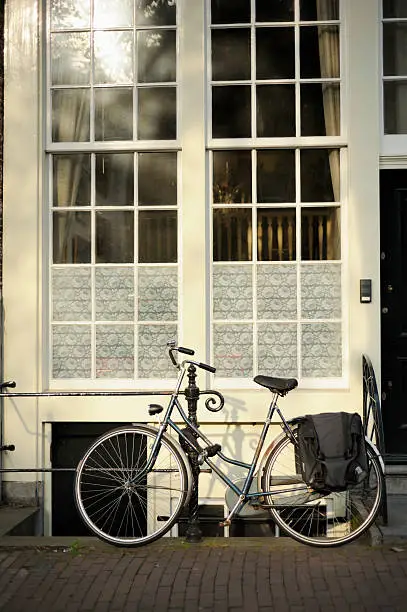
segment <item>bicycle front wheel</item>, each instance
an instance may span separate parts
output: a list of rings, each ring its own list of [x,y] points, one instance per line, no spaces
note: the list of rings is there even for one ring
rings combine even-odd
[[[78,465],[75,483],[75,500],[80,516],[91,531],[100,538],[112,544],[120,546],[140,546],[151,542],[162,536],[172,527],[188,498],[190,481],[188,468],[181,451],[168,437],[164,436],[159,446],[154,463],[150,462],[151,451],[158,433],[155,428],[142,425],[135,425],[114,430],[102,435],[88,450]]]
[[[277,444],[265,464],[262,481],[262,490],[269,493],[265,497],[265,503],[273,506],[270,510],[271,516],[282,530],[297,541],[313,546],[332,547],[348,543],[362,535],[371,525],[379,512],[382,500],[384,481],[383,472],[378,458],[371,446],[367,443],[368,475],[360,484],[350,487],[345,492],[332,492],[326,496],[312,490],[302,479],[298,454],[298,446],[285,434]],[[294,437],[298,432],[294,430]]]

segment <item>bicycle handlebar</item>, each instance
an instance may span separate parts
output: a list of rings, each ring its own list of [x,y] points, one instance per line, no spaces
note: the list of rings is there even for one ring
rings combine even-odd
[[[174,366],[178,368],[178,364],[173,354],[174,351],[189,355],[195,355],[195,351],[191,349],[183,347],[177,347],[173,341],[167,343],[169,350],[169,355]],[[201,368],[212,373],[216,373],[216,368],[208,364],[201,362],[193,362],[189,362]]]

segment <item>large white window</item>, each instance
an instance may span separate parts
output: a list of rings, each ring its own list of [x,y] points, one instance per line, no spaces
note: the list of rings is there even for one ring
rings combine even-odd
[[[261,0],[233,3],[212,0],[209,24],[209,97],[211,101],[211,123],[208,130],[211,155],[211,182],[213,263],[212,268],[212,333],[214,362],[218,364],[218,376],[228,379],[250,378],[258,372],[309,379],[339,379],[343,376],[341,266],[341,205],[344,198],[341,187],[342,132],[341,125],[341,26],[339,0],[270,2]]]
[[[407,3],[402,0],[383,0],[382,9],[383,22],[382,27],[383,57],[383,99],[384,135],[407,134],[407,56],[406,52],[407,36]]]
[[[89,0],[48,0],[47,65],[48,118],[47,129],[50,300],[49,377],[57,383],[68,379],[110,385],[112,380],[148,385],[147,379],[164,379],[174,375],[164,350],[167,339],[178,338],[209,352],[219,377],[232,385],[259,372],[311,380],[322,385],[344,380],[343,347],[344,326],[342,300],[344,202],[346,198],[346,141],[343,118],[342,6],[339,0]]]
[[[173,375],[163,351],[166,341],[178,334],[178,173],[179,161],[177,148],[177,10],[175,2],[160,2],[124,0],[50,0],[48,7],[49,31],[48,80],[50,117],[47,147],[49,157],[50,253],[51,379],[146,379]]]

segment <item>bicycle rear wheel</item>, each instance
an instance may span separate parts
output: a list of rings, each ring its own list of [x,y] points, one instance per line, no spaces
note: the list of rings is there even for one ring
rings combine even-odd
[[[75,502],[82,519],[91,531],[100,538],[112,544],[120,546],[140,546],[156,540],[163,535],[172,527],[188,498],[190,482],[190,470],[179,448],[166,435],[162,438],[155,462],[148,472],[146,468],[158,432],[155,428],[142,425],[135,425],[114,430],[102,435],[88,450],[78,465],[75,482]]]
[[[271,516],[284,532],[300,542],[314,546],[331,547],[348,543],[362,535],[371,525],[379,512],[383,495],[384,477],[380,462],[372,447],[367,442],[368,474],[364,481],[342,492],[333,492],[328,495],[322,495],[312,490],[302,479],[297,448],[298,448],[288,436],[284,435],[277,444],[267,460],[264,469],[262,480],[262,490],[270,493],[265,496],[265,503],[275,506],[270,509]],[[297,436],[296,429],[293,436]]]

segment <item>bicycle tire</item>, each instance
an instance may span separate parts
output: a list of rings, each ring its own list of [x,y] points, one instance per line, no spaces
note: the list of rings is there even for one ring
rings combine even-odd
[[[149,453],[158,434],[158,430],[150,425],[136,425],[118,428],[102,435],[91,445],[77,466],[74,490],[75,503],[81,517],[87,527],[99,538],[117,546],[136,547],[150,543],[167,533],[176,521],[189,496],[191,483],[191,472],[186,458],[180,447],[164,434],[153,469],[146,473],[145,468]]]
[[[300,473],[297,447],[287,435],[283,434],[266,460],[262,477],[262,491],[271,493],[264,497],[266,504],[272,506],[269,510],[274,521],[285,533],[301,543],[321,547],[334,547],[346,544],[361,536],[371,526],[379,512],[383,498],[384,478],[383,471],[377,454],[369,441],[366,442],[368,461],[368,475],[360,484],[349,488],[343,492],[335,492],[325,495],[315,492],[303,481]],[[297,437],[297,429],[292,431]]]

